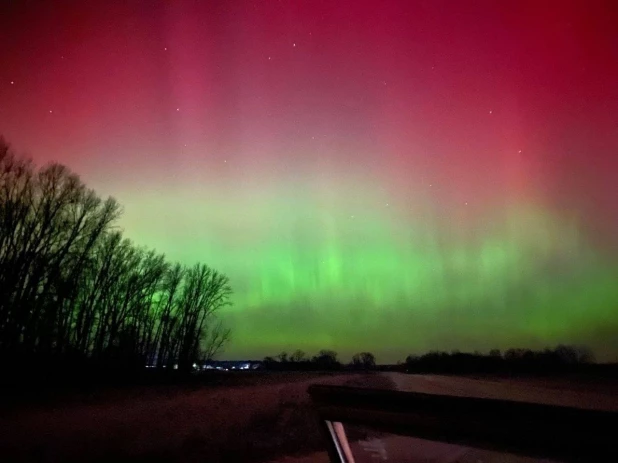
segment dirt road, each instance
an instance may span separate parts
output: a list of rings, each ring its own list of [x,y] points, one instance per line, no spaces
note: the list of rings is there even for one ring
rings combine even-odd
[[[384,373],[400,391],[405,391],[471,397],[476,397],[551,404],[593,409],[611,410],[618,411],[618,394],[611,394],[611,387],[584,388],[580,384],[555,381],[491,379],[475,379],[452,376],[424,375],[410,375],[398,373]],[[379,461],[395,461],[401,463],[526,463],[550,461],[509,455],[401,436],[382,437],[354,443],[350,446],[357,463],[375,463]],[[278,460],[277,463],[326,463],[329,459],[324,451],[303,458]]]
[[[475,379],[453,376],[425,375],[410,375],[398,373],[385,373],[396,386],[398,390],[405,391],[471,397],[489,398],[578,407],[583,408],[618,411],[618,394],[612,394],[608,388],[592,391],[583,389],[577,384],[562,383],[525,380],[501,380]]]

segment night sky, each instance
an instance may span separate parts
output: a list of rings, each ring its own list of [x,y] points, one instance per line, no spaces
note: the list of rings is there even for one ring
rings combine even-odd
[[[221,313],[234,335],[224,358],[256,358],[298,348],[310,353],[330,347],[344,357],[368,349],[383,363],[432,349],[541,348],[559,343],[587,344],[601,360],[618,360],[618,4],[614,1],[321,1],[12,1],[0,6],[0,131],[18,152],[29,154],[40,165],[52,160],[66,164],[102,195],[116,197],[125,211],[120,223],[128,237],[187,264],[203,261],[230,276],[234,305]]]

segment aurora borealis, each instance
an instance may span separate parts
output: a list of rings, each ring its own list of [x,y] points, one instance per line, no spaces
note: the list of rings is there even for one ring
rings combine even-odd
[[[600,360],[618,360],[618,7],[611,1],[326,1],[247,1],[7,2],[0,7],[0,131],[17,151],[29,153],[38,164],[54,160],[65,163],[101,194],[114,196],[125,207],[121,223],[128,237],[185,263],[205,262],[230,276],[234,305],[221,314],[234,333],[225,358],[257,358],[299,348],[311,353],[325,347],[337,350],[344,358],[366,349],[385,362],[433,349],[484,350],[517,346],[536,348],[562,343],[590,345]]]

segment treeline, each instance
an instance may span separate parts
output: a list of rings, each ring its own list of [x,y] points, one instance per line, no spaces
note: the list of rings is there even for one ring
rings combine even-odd
[[[547,348],[539,351],[515,348],[504,351],[492,350],[487,354],[477,353],[464,353],[456,351],[451,353],[434,351],[420,356],[411,355],[407,357],[404,364],[407,372],[414,373],[444,373],[449,374],[478,373],[543,373],[580,370],[585,366],[594,364],[594,356],[588,348],[559,345],[553,349]]]
[[[230,334],[216,319],[216,312],[228,303],[231,292],[227,277],[204,264],[189,267],[168,262],[163,254],[137,246],[123,235],[116,224],[122,209],[113,198],[101,199],[65,166],[55,163],[38,169],[29,161],[16,155],[0,137],[0,359],[5,367],[27,364],[32,369],[42,368],[50,362],[74,364],[85,361],[116,367],[165,366],[189,369],[194,361],[210,358],[222,348]]]
[[[334,350],[320,350],[315,356],[308,356],[303,350],[297,350],[288,355],[285,351],[274,357],[267,356],[263,360],[263,365],[265,369],[279,371],[297,370],[302,371],[331,370],[338,370],[342,368],[342,364],[338,359],[338,355]]]
[[[264,368],[277,371],[298,370],[366,370],[397,371],[413,373],[432,373],[455,374],[480,373],[543,373],[569,371],[582,371],[588,368],[597,370],[592,352],[584,347],[559,345],[552,349],[548,348],[540,351],[514,348],[503,352],[495,349],[486,354],[477,352],[471,353],[433,351],[419,356],[410,354],[404,362],[399,362],[395,365],[378,365],[375,356],[369,352],[360,352],[354,355],[349,363],[345,364],[339,361],[337,353],[331,350],[322,350],[310,357],[301,350],[297,350],[290,354],[285,352],[273,357],[265,357],[263,361]]]
[[[329,370],[354,369],[364,370],[376,368],[376,358],[371,352],[361,352],[354,355],[351,362],[346,365],[339,361],[337,351],[323,349],[313,356],[308,356],[303,350],[297,350],[290,354],[285,351],[274,357],[270,356],[263,358],[263,365],[265,369],[279,371],[306,371]]]

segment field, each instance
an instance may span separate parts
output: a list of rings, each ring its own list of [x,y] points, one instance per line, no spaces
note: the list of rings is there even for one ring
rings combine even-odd
[[[258,373],[231,376],[221,384],[202,387],[177,387],[141,388],[101,393],[88,397],[83,396],[60,402],[6,411],[0,419],[0,459],[4,462],[199,462],[229,462],[270,461],[281,457],[308,454],[324,448],[306,392],[308,385],[315,383],[394,388],[388,377],[377,374]]]
[[[5,409],[0,418],[0,460],[6,462],[241,462],[312,463],[327,462],[325,448],[306,391],[308,386],[315,383],[358,386],[466,396],[474,396],[556,404],[618,411],[618,382],[594,380],[482,377],[468,377],[387,373],[249,373],[226,373],[216,381],[203,384],[153,386],[102,390],[87,395],[79,394],[26,407],[22,406]],[[461,449],[450,449],[418,441],[414,446],[418,461],[467,461],[476,454],[472,452],[451,460],[430,456],[461,453]],[[400,444],[395,450],[408,449],[408,445]]]

